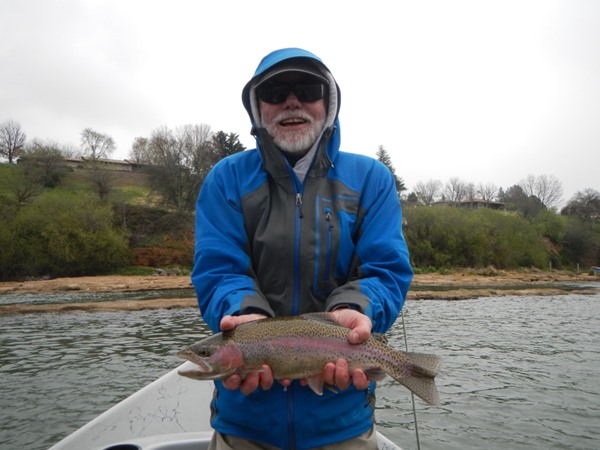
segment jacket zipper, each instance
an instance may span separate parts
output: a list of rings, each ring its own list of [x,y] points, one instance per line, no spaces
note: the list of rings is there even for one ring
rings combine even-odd
[[[324,211],[327,224],[326,249],[325,261],[324,274],[324,282],[329,282],[330,276],[330,269],[332,253],[332,238],[334,225],[333,224],[333,218],[331,208],[326,207]]]
[[[298,179],[295,175],[292,168],[288,165],[288,170],[293,182],[295,193],[295,208],[296,206],[295,221],[294,254],[294,287],[292,315],[298,315],[299,311],[300,291],[300,250],[301,220],[303,217],[303,193],[304,183],[300,183]],[[294,403],[293,399],[294,383],[287,388],[288,406],[288,430],[289,446],[290,450],[295,450],[295,435],[293,418],[294,414]],[[326,139],[323,142],[323,136],[320,145],[324,142],[328,142],[333,131],[333,127],[327,131]],[[325,149],[322,149],[330,166],[333,167],[333,163],[330,161]],[[307,173],[311,170],[314,158]]]
[[[295,198],[295,226],[294,249],[294,261],[293,265],[294,269],[294,287],[293,300],[292,315],[298,315],[299,311],[300,283],[300,234],[301,220],[303,217],[303,210],[302,212],[303,203],[302,186],[296,181],[294,184],[296,193]],[[287,393],[288,415],[288,445],[290,450],[294,450],[296,440],[294,424],[294,393],[295,387],[293,383],[286,389]]]

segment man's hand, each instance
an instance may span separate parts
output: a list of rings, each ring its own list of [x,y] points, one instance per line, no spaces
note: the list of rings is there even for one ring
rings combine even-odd
[[[362,369],[356,369],[350,374],[347,360],[340,358],[334,363],[328,363],[324,368],[322,374],[326,384],[337,386],[339,389],[344,390],[352,384],[358,389],[363,390],[368,388],[370,383]],[[350,309],[339,309],[331,312],[336,322],[350,329],[348,340],[351,344],[359,344],[367,340],[371,336],[372,323],[370,318],[360,312]]]
[[[249,373],[243,381],[238,373],[228,377],[223,380],[223,384],[227,389],[234,390],[239,388],[241,392],[248,395],[256,390],[260,386],[264,390],[270,389],[273,383],[273,377],[271,369],[268,365],[263,365],[263,372]],[[225,331],[230,330],[244,323],[265,318],[268,316],[261,314],[246,314],[248,315],[232,316],[228,315],[223,317],[220,323],[220,327],[221,331]]]

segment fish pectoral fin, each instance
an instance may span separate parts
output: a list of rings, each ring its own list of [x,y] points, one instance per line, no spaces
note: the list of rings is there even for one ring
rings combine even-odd
[[[371,368],[363,370],[365,374],[367,378],[367,379],[375,381],[382,381],[386,376],[387,375],[385,371],[381,368]]]
[[[312,391],[318,395],[323,395],[324,380],[323,379],[321,375],[317,375],[306,377],[308,384]]]
[[[330,391],[336,394],[340,392],[340,391],[335,385],[325,384],[324,386]]]

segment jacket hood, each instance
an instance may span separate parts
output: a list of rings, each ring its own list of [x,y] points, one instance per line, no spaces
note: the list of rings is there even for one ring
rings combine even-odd
[[[329,97],[327,102],[328,114],[325,124],[325,128],[331,127],[337,120],[340,106],[341,95],[339,87],[328,68],[324,64],[319,57],[308,51],[298,48],[287,48],[274,51],[263,58],[259,64],[253,76],[245,86],[242,92],[242,99],[244,106],[250,117],[253,129],[262,126],[258,112],[258,103],[256,98],[255,87],[265,78],[280,67],[291,65],[295,59],[302,60],[302,65],[309,65],[321,73],[328,83],[329,93]]]
[[[257,147],[261,153],[265,169],[276,178],[280,177],[288,178],[288,171],[284,159],[279,156],[279,151],[275,146],[269,134],[263,127],[260,118],[257,98],[255,88],[259,84],[272,73],[285,67],[289,68],[298,58],[299,67],[306,68],[313,73],[318,70],[328,83],[327,115],[323,131],[318,142],[301,161],[294,166],[294,170],[303,180],[309,169],[314,176],[320,176],[325,175],[338,154],[341,137],[338,117],[341,100],[341,92],[332,74],[319,57],[308,51],[297,48],[287,48],[274,51],[263,58],[253,76],[243,89],[242,94],[242,101],[250,117],[252,126],[252,134],[256,137]]]

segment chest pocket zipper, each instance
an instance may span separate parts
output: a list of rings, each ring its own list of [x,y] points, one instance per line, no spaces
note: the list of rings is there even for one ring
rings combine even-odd
[[[324,278],[324,282],[330,282],[331,268],[332,250],[333,230],[334,226],[333,219],[333,215],[330,207],[326,207],[324,210],[327,225],[326,242],[326,246]]]

